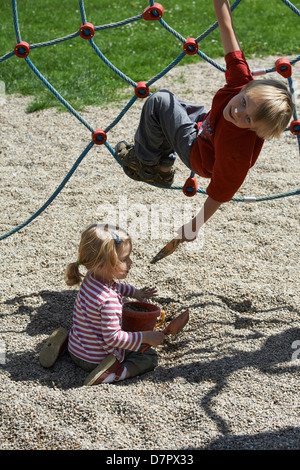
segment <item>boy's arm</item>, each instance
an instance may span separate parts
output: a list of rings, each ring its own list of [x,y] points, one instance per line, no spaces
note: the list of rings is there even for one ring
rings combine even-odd
[[[189,222],[181,227],[177,232],[182,241],[186,242],[190,242],[196,239],[200,229],[207,221],[218,209],[222,203],[214,200],[208,196],[204,204],[196,216]]]
[[[230,7],[228,0],[213,0],[215,11],[216,17],[219,25],[220,33],[225,55],[230,52],[241,50],[241,48],[233,26],[232,17]]]

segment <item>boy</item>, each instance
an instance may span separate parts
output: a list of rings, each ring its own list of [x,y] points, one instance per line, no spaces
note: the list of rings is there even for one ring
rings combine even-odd
[[[243,182],[250,168],[255,164],[265,139],[279,136],[287,126],[292,116],[294,107],[291,95],[285,85],[276,80],[254,80],[246,61],[233,27],[230,6],[228,0],[213,0],[225,55],[226,67],[226,85],[215,94],[209,114],[204,107],[180,101],[166,89],[155,93],[148,98],[143,108],[139,125],[135,135],[134,147],[123,141],[116,145],[116,152],[126,174],[137,181],[152,182],[158,186],[171,187],[174,177],[173,164],[177,153],[185,164],[197,174],[210,179],[206,192],[208,196],[202,208],[194,218],[178,230],[180,238],[184,241],[194,241],[202,225],[215,213],[222,203],[230,201]]]

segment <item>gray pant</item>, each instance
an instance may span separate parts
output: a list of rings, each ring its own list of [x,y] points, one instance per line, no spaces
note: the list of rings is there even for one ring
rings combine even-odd
[[[161,90],[154,93],[148,98],[143,107],[141,115],[140,122],[135,135],[135,151],[137,156],[147,165],[156,165],[169,166],[173,165],[177,154],[188,168],[192,169],[190,165],[190,151],[197,138],[197,123],[203,120],[207,112],[205,108],[201,106],[180,100],[167,90]]]
[[[127,369],[129,372],[131,377],[134,377],[155,369],[158,363],[158,357],[157,353],[154,349],[150,348],[144,354],[139,351],[133,351],[125,350],[125,357],[122,363]],[[96,368],[99,364],[92,363],[78,358],[69,352],[70,355],[75,364],[86,371],[90,372]]]

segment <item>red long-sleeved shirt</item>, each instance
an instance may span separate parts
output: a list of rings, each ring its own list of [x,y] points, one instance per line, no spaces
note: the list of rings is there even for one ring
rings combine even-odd
[[[239,93],[244,86],[253,79],[244,55],[242,51],[235,51],[225,55],[226,67],[226,85],[217,92],[212,102],[212,107],[199,128],[197,139],[191,150],[190,159],[191,165],[196,174],[206,178],[210,178],[210,182],[206,190],[207,194],[216,201],[225,202],[230,201],[244,181],[250,168],[255,164],[264,142],[254,131],[240,128],[225,119],[223,115],[223,110],[232,97]]]

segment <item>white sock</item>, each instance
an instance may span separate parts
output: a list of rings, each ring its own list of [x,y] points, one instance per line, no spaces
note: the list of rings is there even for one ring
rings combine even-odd
[[[116,374],[115,373],[111,373],[102,383],[112,383],[114,380],[116,376]],[[127,369],[124,365],[124,369],[121,375],[118,380],[119,381],[124,380],[126,377]]]

